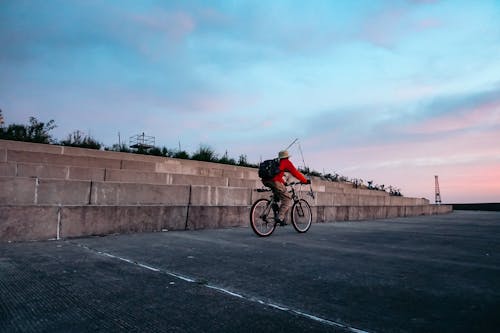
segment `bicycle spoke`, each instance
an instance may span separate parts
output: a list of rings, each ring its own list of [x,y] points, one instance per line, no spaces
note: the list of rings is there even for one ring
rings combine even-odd
[[[309,204],[303,199],[299,199],[301,200],[296,201],[292,207],[292,213],[291,217],[292,219],[292,223],[297,232],[302,233],[306,232],[310,228],[312,221],[312,212]]]
[[[267,199],[258,199],[253,205],[251,209],[250,216],[250,223],[253,230],[257,235],[262,237],[269,236],[273,232],[275,228],[274,217],[274,213],[271,207],[271,202]]]

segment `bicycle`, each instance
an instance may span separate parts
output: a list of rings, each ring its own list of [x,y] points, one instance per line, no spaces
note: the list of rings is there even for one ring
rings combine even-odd
[[[279,207],[278,205],[279,199],[272,193],[269,199],[261,198],[255,201],[250,210],[250,224],[253,230],[258,236],[263,237],[271,235],[279,223],[275,220]],[[312,211],[308,202],[304,199],[299,197],[295,190],[294,186],[302,183],[298,182],[293,182],[285,185],[290,187],[289,193],[291,193],[293,202],[291,209],[291,223],[296,231],[300,233],[304,233],[308,231],[312,222]],[[257,189],[256,192],[268,192],[272,190],[268,188],[261,189]],[[314,194],[311,189],[308,194],[314,198]]]

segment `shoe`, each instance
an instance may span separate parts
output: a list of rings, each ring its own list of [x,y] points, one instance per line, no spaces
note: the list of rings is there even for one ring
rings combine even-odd
[[[275,222],[281,226],[285,226],[286,224],[286,222],[285,221],[280,219],[277,217],[275,217]]]

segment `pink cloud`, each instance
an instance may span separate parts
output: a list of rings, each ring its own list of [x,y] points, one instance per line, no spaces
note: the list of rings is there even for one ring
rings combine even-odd
[[[500,125],[500,101],[494,101],[485,103],[469,110],[445,115],[443,116],[430,119],[420,124],[407,128],[406,132],[423,134],[445,132],[477,127],[483,126]]]
[[[321,142],[304,142],[303,147],[318,147],[316,152],[307,152],[306,160],[315,169],[321,172],[336,172],[342,175],[353,178],[360,178],[366,181],[371,180],[378,184],[392,185],[401,189],[404,195],[410,197],[424,197],[434,202],[434,175],[439,175],[443,202],[500,202],[500,151],[496,143],[500,141],[500,132],[494,129],[466,132],[459,136],[451,136],[443,135],[430,140],[415,141],[409,142],[395,140],[384,144],[366,143],[362,146],[354,146],[339,148],[329,148],[336,140],[334,133],[329,137],[323,137]]]

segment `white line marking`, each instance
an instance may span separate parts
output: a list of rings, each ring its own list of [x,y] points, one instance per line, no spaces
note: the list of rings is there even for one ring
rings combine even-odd
[[[244,299],[246,298],[242,295],[228,290],[223,288],[211,285],[206,285],[207,288],[213,289],[218,291],[221,292],[228,294],[232,296]]]
[[[161,272],[160,269],[155,268],[144,264],[138,264],[138,266],[142,267],[149,270],[157,272]]]
[[[239,293],[234,292],[224,288],[204,283],[199,283],[201,280],[193,278],[187,276],[157,268],[128,259],[105,252],[95,250],[85,245],[76,243],[78,246],[100,255],[106,256],[110,258],[117,259],[152,271],[165,274],[190,283],[197,283],[206,287],[229,295],[235,297],[270,307],[282,311],[291,313],[320,323],[345,329],[354,333],[370,333],[367,331],[348,326],[344,324],[333,321],[312,315],[302,311],[282,306],[253,297],[249,296],[245,296]]]

